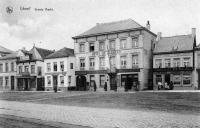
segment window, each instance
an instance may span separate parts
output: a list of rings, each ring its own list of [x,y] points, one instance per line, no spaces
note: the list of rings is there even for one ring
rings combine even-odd
[[[53,65],[54,71],[57,71],[57,62],[54,62]]]
[[[135,48],[133,47],[138,47],[138,37],[134,37],[136,38],[132,38],[132,47]]]
[[[169,59],[165,59],[165,67],[167,68],[171,67],[171,60]]]
[[[120,41],[120,45],[121,49],[126,49],[127,47],[127,40],[125,39],[121,39]]]
[[[100,57],[100,67],[104,67],[105,65],[105,58],[104,57]]]
[[[0,77],[0,87],[4,86],[3,85],[3,77]]]
[[[70,69],[73,69],[73,63],[70,63]]]
[[[50,87],[51,83],[51,76],[47,76],[47,83]]]
[[[19,73],[22,73],[22,66],[19,66]]]
[[[110,44],[110,49],[115,49],[115,40],[110,40],[109,46]]]
[[[180,67],[180,58],[174,58],[173,61],[173,67]]]
[[[8,63],[5,63],[5,72],[8,72],[9,70]]]
[[[80,52],[85,52],[85,44],[81,43],[83,44],[80,44]]]
[[[89,59],[90,63],[90,68],[94,68],[95,64],[95,62],[94,58],[91,58]]]
[[[49,63],[47,63],[47,72],[50,72],[51,70],[51,64]]]
[[[35,73],[35,65],[31,65],[31,72],[32,74]]]
[[[5,77],[5,87],[7,88],[9,85],[9,77]]]
[[[99,49],[100,51],[104,51],[105,49],[105,44],[102,40],[99,44]]]
[[[121,68],[126,68],[126,56],[121,56]]]
[[[105,81],[106,80],[105,75],[100,75],[100,87],[104,87]]]
[[[64,85],[64,76],[60,76],[60,84],[63,85]]]
[[[0,64],[0,72],[3,72],[3,64]]]
[[[25,66],[24,68],[25,72],[29,72],[29,66]]]
[[[42,74],[42,67],[38,66],[38,75],[41,76]]]
[[[173,80],[174,86],[180,86],[181,84],[181,78],[180,74],[177,74],[173,76]]]
[[[158,68],[162,68],[162,59],[156,59],[155,62],[155,67]]]
[[[85,67],[85,59],[80,59],[80,69],[84,69]]]
[[[183,86],[188,86],[189,85],[190,87],[191,83],[191,75],[189,74],[183,74]]]
[[[198,63],[198,67],[200,67],[200,55],[199,53],[197,59]]]
[[[94,43],[89,43],[89,46],[90,52],[93,52],[95,49]]]
[[[14,62],[11,62],[11,71],[14,71]]]
[[[115,67],[115,57],[110,57],[110,65],[113,67]]]
[[[191,66],[190,63],[190,57],[185,57],[187,58],[183,58],[183,66],[186,67],[190,67]]]
[[[133,55],[132,58],[132,64],[133,68],[134,68],[138,67],[139,63],[138,65],[138,55]]]
[[[64,61],[60,62],[60,70],[63,71],[64,71]]]

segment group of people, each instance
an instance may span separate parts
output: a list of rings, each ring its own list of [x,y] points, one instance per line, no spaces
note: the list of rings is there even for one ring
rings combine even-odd
[[[87,85],[89,89],[91,85],[92,88],[93,86],[93,89],[96,93],[97,88],[95,80],[94,82],[93,80],[90,84],[89,86],[89,81],[88,83],[87,81]],[[107,88],[107,82],[105,82],[104,87],[104,91],[107,91],[108,86]]]
[[[173,90],[174,86],[173,82],[172,81],[169,83],[165,82],[164,85],[160,82],[158,82],[158,90]]]

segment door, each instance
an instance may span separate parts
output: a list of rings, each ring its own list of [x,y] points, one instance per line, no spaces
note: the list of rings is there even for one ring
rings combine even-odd
[[[57,84],[58,84],[57,80],[57,76],[53,76],[53,85],[57,90]]]
[[[76,89],[80,91],[85,91],[86,89],[86,77],[84,76],[77,76],[76,79]],[[89,84],[88,85],[89,87]]]
[[[28,79],[26,77],[24,80],[25,85],[24,90],[28,90]]]
[[[165,77],[165,83],[166,81],[168,85],[170,82],[170,74],[166,74]]]
[[[14,84],[15,80],[14,82],[14,76],[11,76],[11,90],[14,90]]]
[[[37,78],[37,90],[40,91],[44,91],[44,78]],[[33,82],[35,79],[34,77]],[[35,83],[34,81],[33,84]]]
[[[200,90],[200,71],[198,69],[198,90]]]
[[[111,74],[110,77],[110,90],[115,90],[116,91],[117,90],[117,86],[116,82],[117,78],[116,80],[116,74]]]

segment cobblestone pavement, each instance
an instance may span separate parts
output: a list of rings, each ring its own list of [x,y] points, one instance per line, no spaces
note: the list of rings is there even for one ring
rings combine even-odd
[[[0,114],[12,115],[30,118],[41,119],[41,120],[59,122],[78,125],[95,127],[96,128],[189,128],[200,128],[200,115],[187,115],[171,113],[154,111],[143,111],[125,110],[117,109],[95,108],[83,107],[67,106],[63,106],[43,104],[25,103],[21,102],[9,101],[0,101]]]

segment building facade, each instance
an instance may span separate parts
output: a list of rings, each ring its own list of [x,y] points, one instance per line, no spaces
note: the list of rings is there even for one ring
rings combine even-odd
[[[16,54],[18,53],[13,53],[6,55],[7,56],[0,57],[0,90],[16,90],[16,64],[17,58]]]
[[[38,48],[34,46],[30,51],[22,50],[20,50],[18,54],[17,65],[17,72],[16,76],[17,82],[17,90],[27,90],[25,91],[34,90],[44,90],[44,58],[50,54],[54,52],[46,49]]]
[[[143,27],[134,21],[130,19],[127,20],[107,23],[98,24],[94,27],[83,33],[78,36],[73,37],[75,44],[76,68],[75,74],[76,76],[76,85],[79,90],[86,90],[86,83],[87,81],[92,88],[94,81],[96,84],[98,89],[102,89],[107,81],[109,91],[110,90],[115,90],[121,88],[125,88],[129,89],[133,88],[133,85],[138,84],[140,89],[147,89],[150,81],[152,81],[150,71],[152,64],[152,41],[155,39],[156,35],[150,31],[150,25],[147,21],[147,26]]]
[[[68,90],[68,87],[75,86],[75,61],[74,50],[72,49],[67,48],[63,48],[47,56],[45,60],[44,61],[45,82],[45,90],[47,91],[52,90],[55,88],[60,91],[60,90],[63,91]]]
[[[163,86],[166,82],[169,86],[170,82],[172,82],[174,86],[174,89],[179,89],[183,90],[188,89],[196,89],[197,87],[196,67],[195,66],[195,56],[196,36],[196,30],[194,27],[192,30],[192,34],[186,35],[181,35],[169,37],[163,37],[162,38],[161,33],[158,33],[157,39],[154,45],[155,46],[153,54],[153,77],[154,89],[158,89],[158,83],[161,82]]]

